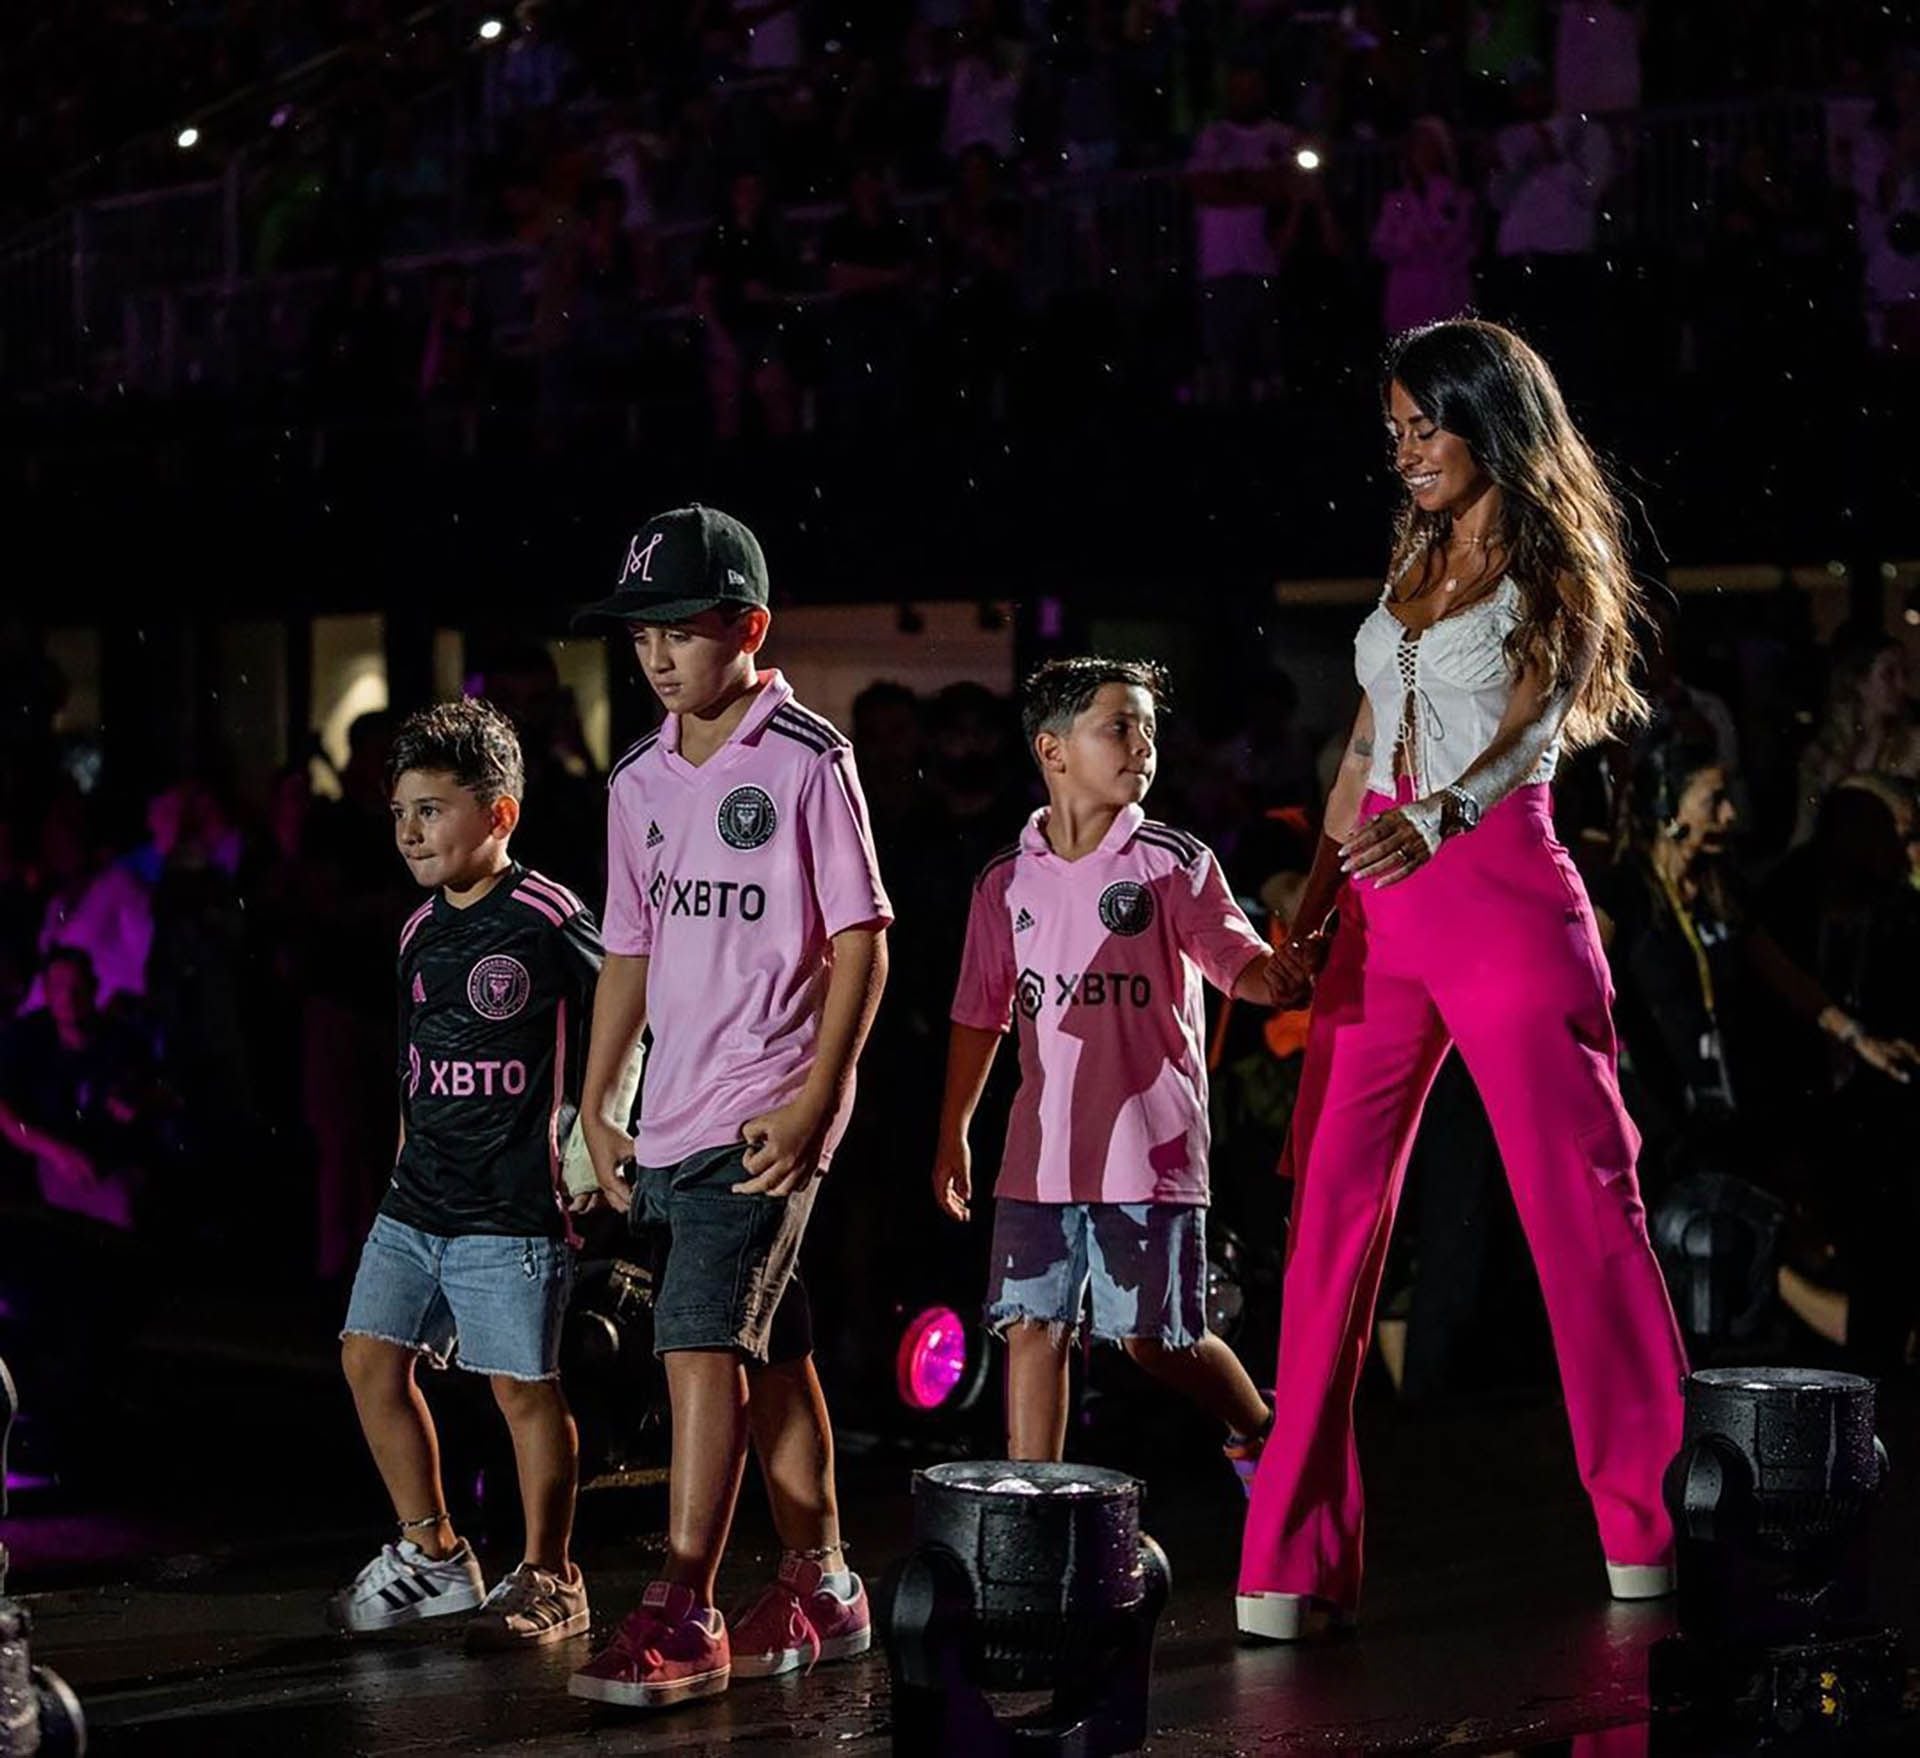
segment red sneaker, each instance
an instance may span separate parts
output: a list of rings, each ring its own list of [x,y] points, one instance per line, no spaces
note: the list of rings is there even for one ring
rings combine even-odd
[[[654,1708],[725,1693],[731,1677],[730,1646],[725,1622],[716,1611],[696,1605],[691,1589],[657,1580],[646,1589],[640,1607],[623,1619],[609,1645],[569,1679],[569,1694],[593,1701],[628,1708]]]
[[[844,1601],[825,1586],[819,1564],[811,1559],[789,1556],[783,1560],[778,1577],[734,1623],[735,1671],[742,1678],[770,1677],[798,1670],[809,1671],[818,1662],[851,1658],[869,1650],[872,1633],[868,1597],[859,1576],[854,1575],[854,1595]]]

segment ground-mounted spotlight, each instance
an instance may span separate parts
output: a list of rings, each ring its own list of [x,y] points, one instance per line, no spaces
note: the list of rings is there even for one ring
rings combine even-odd
[[[1660,1202],[1652,1218],[1651,1235],[1683,1330],[1695,1345],[1745,1340],[1757,1331],[1772,1307],[1778,1243],[1787,1211],[1775,1197],[1744,1180],[1716,1172],[1700,1171],[1682,1176]]]
[[[985,1337],[974,1334],[955,1309],[937,1304],[912,1313],[902,1330],[895,1359],[895,1389],[903,1407],[917,1414],[968,1409],[978,1397],[986,1377]]]
[[[181,129],[176,136],[176,146],[183,151],[191,150],[199,144],[201,137],[198,128],[190,125]]]
[[[481,41],[490,43],[499,40],[504,33],[505,25],[500,19],[491,17],[484,20],[478,27],[478,35]]]
[[[32,1663],[30,1646],[31,1620],[25,1608],[5,1596],[8,1558],[4,1545],[0,1543],[0,1758],[75,1758],[86,1751],[86,1726],[78,1700],[60,1676]],[[6,1512],[6,1443],[18,1408],[14,1384],[4,1361],[0,1359],[0,1516]]]
[[[628,1251],[609,1260],[585,1260],[577,1277],[562,1331],[561,1374],[580,1429],[582,1480],[648,1463],[663,1425],[666,1389],[653,1349],[653,1309],[658,1277],[650,1239],[644,1232],[625,1242]]]
[[[1660,1722],[1766,1738],[1843,1737],[1900,1705],[1902,1678],[1896,1631],[1872,1626],[1868,1610],[1868,1521],[1887,1474],[1886,1455],[1874,1433],[1874,1383],[1855,1375],[1788,1368],[1725,1368],[1699,1371],[1688,1379],[1683,1447],[1667,1473],[1665,1491],[1677,1538],[1679,1633],[1655,1645],[1649,1663],[1650,1697]]]
[[[1303,147],[1295,153],[1295,163],[1299,170],[1308,173],[1314,173],[1322,169],[1323,159],[1319,151],[1312,147]]]
[[[1012,1753],[1093,1758],[1137,1749],[1146,1739],[1154,1632],[1171,1584],[1165,1553],[1139,1529],[1139,1481],[1120,1472],[1071,1464],[971,1460],[931,1467],[913,1477],[914,1548],[889,1576],[885,1633],[891,1668],[894,1752],[908,1758],[997,1758]],[[1048,1706],[1017,1718],[1002,1718],[990,1694],[1050,1690]]]

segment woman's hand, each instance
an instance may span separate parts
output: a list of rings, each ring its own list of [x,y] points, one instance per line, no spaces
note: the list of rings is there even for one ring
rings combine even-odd
[[[1290,1011],[1305,1006],[1311,998],[1317,978],[1328,957],[1330,940],[1324,931],[1291,937],[1276,950],[1268,970],[1272,1006],[1279,1010]]]
[[[1380,888],[1400,883],[1432,859],[1443,838],[1443,802],[1439,796],[1429,796],[1382,813],[1351,835],[1341,849],[1342,869],[1352,881],[1369,880]]]

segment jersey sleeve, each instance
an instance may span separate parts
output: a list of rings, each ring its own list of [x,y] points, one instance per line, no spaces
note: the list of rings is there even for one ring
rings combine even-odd
[[[882,883],[867,810],[850,749],[837,745],[810,765],[801,789],[800,812],[810,855],[812,883],[826,933],[830,937],[855,928],[888,926],[893,920],[893,910]]]
[[[600,929],[591,909],[582,909],[565,919],[553,934],[563,1004],[566,1010],[560,1048],[564,1061],[560,1086],[568,1102],[578,1109],[591,1033],[594,996],[604,954]]]
[[[599,936],[605,952],[632,957],[652,956],[655,915],[648,895],[643,826],[636,822],[635,790],[617,783],[609,792],[608,813],[607,892],[604,927]]]
[[[1263,956],[1270,950],[1235,900],[1215,854],[1204,848],[1198,858],[1180,871],[1169,889],[1176,911],[1176,924],[1180,946],[1216,988],[1228,993],[1254,958]]]
[[[993,872],[974,885],[958,983],[949,1016],[954,1024],[1004,1033],[1010,1025],[1017,978],[1011,926],[1007,914],[1004,877]]]

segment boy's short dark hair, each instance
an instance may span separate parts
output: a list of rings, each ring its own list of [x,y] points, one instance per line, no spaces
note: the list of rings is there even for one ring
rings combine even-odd
[[[411,714],[394,737],[385,764],[389,792],[404,772],[413,771],[448,774],[486,807],[502,797],[523,798],[525,783],[524,761],[511,719],[483,698],[470,697],[434,705]]]
[[[1158,711],[1166,706],[1170,689],[1167,673],[1159,663],[1146,660],[1117,660],[1094,656],[1077,656],[1047,661],[1028,678],[1021,693],[1021,727],[1030,752],[1040,731],[1065,734],[1076,718],[1088,708],[1101,688],[1114,683],[1139,688],[1147,693]]]

